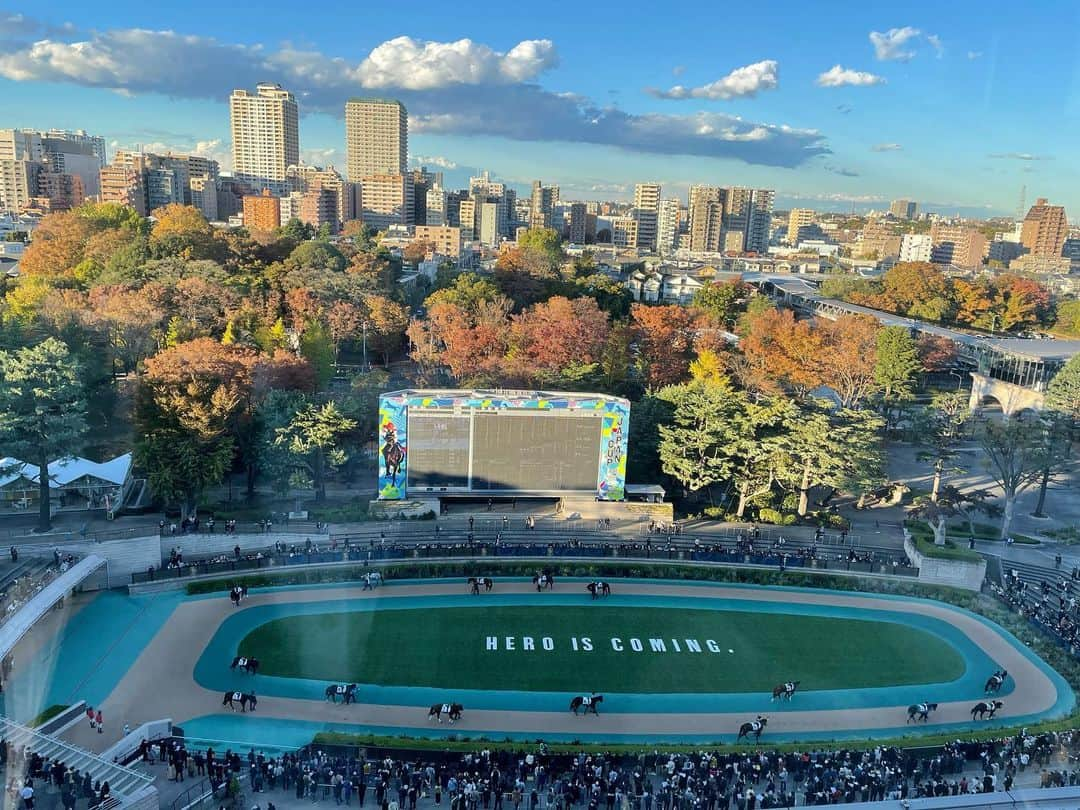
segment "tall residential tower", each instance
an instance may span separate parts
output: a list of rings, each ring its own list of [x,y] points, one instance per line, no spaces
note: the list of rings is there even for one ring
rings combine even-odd
[[[234,177],[258,190],[265,188],[276,194],[286,193],[286,169],[299,163],[298,108],[293,94],[276,84],[259,83],[255,94],[245,90],[234,90],[230,98],[233,165]]]
[[[408,128],[407,112],[403,104],[394,100],[367,98],[355,98],[347,101],[345,109],[347,162],[347,179],[351,182],[363,182],[364,178],[377,175],[407,175],[407,150]]]

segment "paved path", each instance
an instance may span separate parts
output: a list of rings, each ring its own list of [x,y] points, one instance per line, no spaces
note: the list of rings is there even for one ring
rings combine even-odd
[[[95,734],[83,723],[68,733],[68,740],[98,751],[114,741],[123,722],[132,725],[166,716],[181,724],[188,719],[221,712],[221,692],[201,687],[191,677],[198,659],[224,619],[236,612],[227,597],[185,601],[146,647],[103,704],[107,733]],[[1021,687],[1007,697],[998,719],[1026,718],[1050,711],[1058,700],[1057,687],[1044,671],[1000,633],[976,617],[938,603],[819,591],[782,591],[763,589],[636,582],[619,584],[619,594],[771,601],[781,600],[796,605],[831,605],[925,615],[949,623],[1012,675]],[[596,717],[576,717],[568,712],[468,710],[452,730],[461,735],[500,735],[523,733],[551,738],[589,737],[675,739],[693,737],[710,740],[730,736],[747,717],[747,713],[608,712]],[[322,726],[391,729],[396,733],[429,734],[434,725],[426,721],[426,710],[415,706],[364,704],[346,706],[326,702],[266,696],[260,701],[258,712],[248,720],[237,713],[234,720],[264,729],[266,720],[301,721]],[[770,736],[827,739],[839,731],[866,732],[866,736],[881,736],[884,728],[903,731],[906,705],[891,708],[856,708],[816,711],[785,710],[774,713],[768,729]],[[251,594],[244,607],[348,599],[384,601],[420,596],[462,594],[462,584],[456,583],[395,585],[373,592],[347,587],[271,591]],[[970,723],[970,709],[979,694],[969,699],[941,704],[930,727]],[[500,593],[533,593],[529,583],[499,583]]]

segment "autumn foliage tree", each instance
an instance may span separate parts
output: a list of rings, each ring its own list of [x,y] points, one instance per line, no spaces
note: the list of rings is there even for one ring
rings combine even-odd
[[[650,306],[636,302],[631,309],[631,318],[638,346],[646,384],[652,389],[680,382],[687,377],[689,364],[692,359],[697,328],[697,317],[694,311],[676,305],[662,306]]]

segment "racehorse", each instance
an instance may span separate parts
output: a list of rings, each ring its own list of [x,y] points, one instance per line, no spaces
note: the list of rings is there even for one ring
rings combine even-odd
[[[611,592],[610,586],[607,582],[599,581],[591,582],[586,586],[588,591],[589,591],[592,599],[596,599],[605,596],[609,596]]]
[[[737,744],[744,736],[748,737],[753,734],[756,742],[758,741],[768,722],[768,718],[763,716],[758,716],[755,721],[743,723],[740,727],[736,742]]]
[[[922,720],[924,722],[928,721],[929,712],[936,711],[938,707],[938,703],[925,703],[915,704],[908,707],[908,715],[907,722]]]
[[[396,477],[405,458],[405,451],[397,440],[396,428],[388,422],[384,430],[383,438],[385,443],[381,451],[385,461],[386,471],[391,477],[391,485],[396,487]]]
[[[553,590],[554,586],[554,579],[552,573],[548,570],[546,570],[533,576],[533,583],[536,587],[538,592],[546,588],[547,589]]]
[[[332,684],[326,687],[325,696],[325,700],[332,700],[336,705],[338,695],[342,696],[345,705],[356,702],[356,696],[357,684],[353,683],[348,685]]]
[[[470,590],[473,595],[478,595],[481,587],[487,592],[490,592],[493,588],[493,580],[489,577],[470,577],[467,584],[470,586]]]
[[[444,703],[432,705],[429,711],[428,719],[435,718],[441,725],[443,713],[447,715],[449,719],[449,723],[452,724],[461,717],[463,710],[462,704],[458,703]]]
[[[1008,675],[1007,671],[1003,669],[994,673],[987,681],[984,687],[984,694],[997,694],[1003,686]]]
[[[235,670],[239,667],[249,674],[257,674],[259,667],[259,660],[254,658],[235,656],[230,666],[230,670]]]
[[[982,701],[976,704],[971,711],[972,720],[976,719],[977,714],[979,719],[988,719],[992,720],[997,710],[1001,709],[1004,705],[1002,701],[997,700],[991,701]]]
[[[801,681],[791,681],[774,687],[772,691],[772,700],[776,700],[777,698],[790,700],[797,690]]]
[[[591,711],[594,715],[598,715],[597,706],[604,700],[603,696],[594,693],[588,696],[584,695],[579,695],[572,698],[569,708],[577,716],[579,709],[583,708],[586,715]]]
[[[255,711],[257,703],[257,699],[254,693],[231,692],[224,692],[224,697],[222,702],[222,706],[229,706],[231,710],[235,711],[235,707],[234,703],[239,703],[242,712],[246,712],[248,707],[250,706],[251,711]]]

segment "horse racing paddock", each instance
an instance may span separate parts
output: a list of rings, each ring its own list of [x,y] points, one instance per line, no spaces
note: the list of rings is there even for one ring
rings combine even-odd
[[[471,595],[463,579],[392,582],[371,592],[353,584],[256,589],[236,608],[225,594],[193,597],[177,593],[141,596],[101,595],[75,614],[50,651],[30,667],[50,680],[36,701],[46,705],[86,699],[118,727],[170,716],[190,736],[265,748],[303,745],[318,731],[437,737],[599,742],[733,742],[740,725],[763,714],[769,720],[761,742],[869,739],[1030,723],[1069,714],[1076,699],[1065,681],[1012,635],[981,617],[936,601],[848,592],[649,580],[613,580],[611,596],[592,600],[583,581],[558,580],[554,590],[539,592],[527,581],[497,578],[492,591]],[[990,674],[1002,668],[1010,673],[998,697],[1005,704],[993,721],[972,721],[970,713]],[[257,693],[255,713],[231,712],[221,705],[225,690]],[[461,702],[465,712],[454,726],[427,719],[430,705]],[[572,696],[602,693],[598,715],[575,716],[568,708]],[[331,703],[324,698],[328,684],[358,683],[356,704]],[[905,723],[909,704],[935,702],[939,708],[917,727]],[[260,659],[258,675],[229,669],[236,655]],[[772,700],[772,688],[789,680],[800,684],[792,700]],[[107,743],[76,729],[90,747]]]

